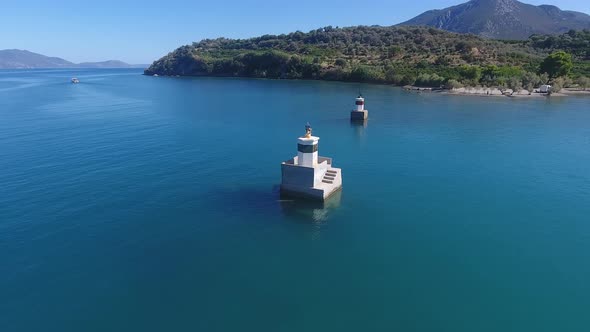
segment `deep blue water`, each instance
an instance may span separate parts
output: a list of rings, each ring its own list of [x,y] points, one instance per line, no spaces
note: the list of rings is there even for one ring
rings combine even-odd
[[[145,77],[139,70],[39,70],[31,71],[0,71],[0,331],[587,331],[590,323],[590,99],[579,98],[515,100],[507,98],[462,97],[409,93],[387,86],[361,85],[371,117],[365,126],[352,126],[347,119],[360,85],[340,83],[241,79]],[[309,120],[320,139],[320,155],[334,158],[335,166],[343,168],[343,192],[323,207],[279,198],[280,162],[296,155],[296,140]],[[71,76],[80,77],[81,84],[69,84]]]

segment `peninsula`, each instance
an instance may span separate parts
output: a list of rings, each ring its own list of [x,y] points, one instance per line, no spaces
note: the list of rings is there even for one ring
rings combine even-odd
[[[296,32],[285,35],[269,35],[248,39],[208,39],[180,47],[155,62],[145,71],[145,75],[216,76],[226,76],[283,79],[313,79],[356,82],[385,83],[389,84],[455,88],[466,86],[483,86],[530,90],[558,77],[569,77],[574,80],[590,76],[590,30],[573,31],[560,35],[534,35],[524,41],[512,41],[485,39],[474,35],[453,33],[433,28],[396,26],[389,27],[365,26],[341,28],[329,26],[306,33]],[[557,57],[563,56],[568,63],[565,69],[558,68],[561,59],[547,60],[550,54],[561,51]]]

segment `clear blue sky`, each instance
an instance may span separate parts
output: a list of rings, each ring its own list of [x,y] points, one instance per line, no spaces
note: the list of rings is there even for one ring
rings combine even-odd
[[[438,9],[461,3],[467,0],[417,0],[413,1],[385,0],[320,0],[279,1],[261,0],[182,1],[98,0],[64,0],[0,0],[0,49],[13,48],[24,49],[50,56],[57,56],[75,62],[117,59],[132,63],[149,63],[179,46],[203,39],[219,37],[244,38],[267,34],[287,33],[298,30],[305,31],[329,25],[336,26],[369,25],[393,25],[411,18],[429,9]],[[590,13],[590,1],[584,0],[523,0],[527,3],[536,4],[550,3],[565,9]]]

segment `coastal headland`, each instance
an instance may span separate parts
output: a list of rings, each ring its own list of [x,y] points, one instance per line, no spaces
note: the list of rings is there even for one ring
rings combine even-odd
[[[144,73],[148,75],[169,76],[209,76],[284,79],[304,79],[417,86],[422,87],[441,87],[458,94],[482,94],[479,90],[471,87],[488,87],[484,94],[497,95],[497,90],[532,91],[544,84],[550,84],[556,87],[556,92],[565,87],[584,89],[590,87],[590,53],[587,47],[581,46],[590,43],[590,30],[572,31],[558,36],[534,35],[527,40],[513,41],[486,39],[474,35],[460,34],[424,27],[400,27],[361,26],[342,28],[328,26],[305,33],[299,31],[281,35],[268,35],[247,39],[208,39],[180,47],[153,63]],[[518,92],[518,96],[527,94]]]

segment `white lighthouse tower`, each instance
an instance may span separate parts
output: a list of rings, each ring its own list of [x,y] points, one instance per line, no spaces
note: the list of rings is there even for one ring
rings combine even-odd
[[[368,110],[364,110],[365,100],[360,93],[359,95],[355,101],[356,109],[351,110],[351,121],[363,121],[367,119],[368,117]]]
[[[309,198],[324,200],[342,187],[341,169],[332,167],[332,158],[318,156],[318,147],[319,137],[312,136],[312,129],[308,122],[306,126],[306,134],[297,139],[297,156],[281,164],[282,176],[281,189],[281,193],[284,194]]]
[[[298,138],[298,148],[297,146],[298,153],[297,157],[298,161],[298,165],[308,167],[312,167],[318,163],[318,147],[319,137],[313,136],[311,134],[311,127],[308,122],[306,126],[306,135]]]

